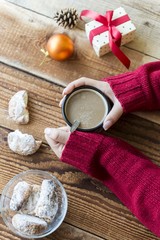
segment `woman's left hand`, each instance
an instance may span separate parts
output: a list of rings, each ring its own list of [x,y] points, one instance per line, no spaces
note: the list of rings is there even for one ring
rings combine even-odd
[[[46,128],[44,132],[45,134],[46,141],[47,141],[51,148],[59,158],[61,157],[63,150],[67,141],[68,141],[70,134],[70,129],[67,125],[66,127],[56,128]]]

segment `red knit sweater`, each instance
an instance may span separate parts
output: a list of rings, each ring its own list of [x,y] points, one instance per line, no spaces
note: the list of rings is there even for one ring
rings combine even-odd
[[[85,173],[102,181],[131,211],[145,226],[158,236],[160,237],[160,168],[154,164],[146,157],[128,144],[118,139],[111,137],[107,137],[101,134],[95,133],[86,133],[77,131],[71,134],[69,139],[62,154],[61,160],[76,167]],[[124,112],[128,112],[138,110],[151,110],[160,109],[160,61],[151,63],[142,66],[134,72],[124,74],[114,77],[103,79],[110,84],[115,94],[123,106]]]

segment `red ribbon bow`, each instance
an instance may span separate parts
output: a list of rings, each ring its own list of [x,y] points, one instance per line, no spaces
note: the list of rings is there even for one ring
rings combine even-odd
[[[83,10],[81,13],[80,18],[83,16],[89,17],[103,24],[102,26],[98,27],[97,28],[90,31],[89,37],[91,44],[94,37],[95,36],[105,31],[108,31],[109,35],[109,45],[111,50],[114,54],[126,67],[127,68],[129,68],[130,64],[130,60],[129,59],[120,49],[122,34],[118,31],[119,30],[115,27],[125,22],[130,20],[129,16],[127,15],[122,16],[112,21],[113,11],[107,11],[105,15],[103,16],[93,11],[87,10]]]

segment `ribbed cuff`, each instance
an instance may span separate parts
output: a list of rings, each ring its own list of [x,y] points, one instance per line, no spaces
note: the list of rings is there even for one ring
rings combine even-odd
[[[88,133],[86,133],[76,131],[71,134],[69,139],[65,146],[60,160],[73,166],[77,168],[87,174],[91,175],[92,172],[92,176],[96,177],[97,171],[95,161],[95,152],[99,149],[99,145],[100,145],[104,137],[104,136],[100,134]]]
[[[136,72],[131,72],[127,73],[116,76],[103,79],[101,80],[108,82],[110,85],[115,95],[121,104],[125,113],[139,110],[145,110],[146,102],[146,97],[143,91],[142,84],[141,86],[141,81],[138,80],[138,77]]]
[[[116,97],[117,97],[121,104],[123,108],[124,112],[129,112],[143,110],[159,110],[160,108],[160,103],[159,99],[160,99],[159,95],[160,91],[160,61],[155,61],[157,62],[153,62],[146,64],[143,65],[136,70],[132,72],[127,73],[103,79],[103,81],[105,81],[109,83],[114,92]]]

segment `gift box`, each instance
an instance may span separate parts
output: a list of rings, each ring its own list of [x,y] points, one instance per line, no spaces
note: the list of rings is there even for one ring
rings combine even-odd
[[[128,15],[122,7],[119,7],[113,11],[111,22],[112,27],[116,28],[121,35],[121,41],[120,45],[123,45],[133,40],[134,39],[136,27],[134,25],[131,21]],[[109,32],[109,30],[106,30],[97,35],[93,36],[92,42],[91,43],[96,53],[99,57],[104,55],[112,50],[109,43],[110,39]],[[94,20],[85,24],[85,28],[86,34],[89,40],[91,41],[91,39],[90,35],[92,31],[97,29],[98,28],[103,25],[102,23],[96,20]],[[85,16],[85,14],[82,15]]]

